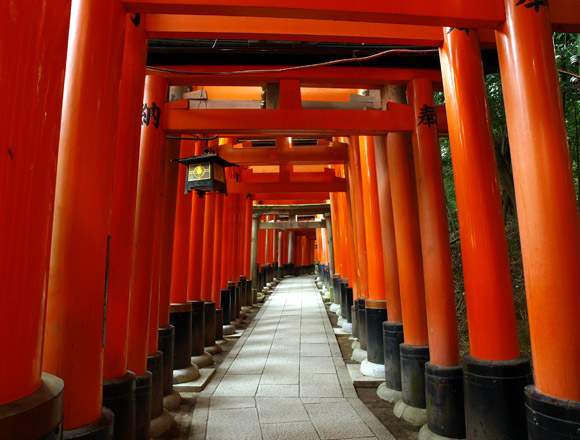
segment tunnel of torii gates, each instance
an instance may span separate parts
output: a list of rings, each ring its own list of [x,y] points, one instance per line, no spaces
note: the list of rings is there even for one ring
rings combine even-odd
[[[580,32],[580,9],[574,0],[421,1],[385,2],[222,0],[55,0],[41,9],[35,0],[21,0],[2,5],[0,16],[0,86],[3,108],[1,181],[0,428],[1,439],[109,439],[144,439],[161,433],[178,398],[171,384],[191,380],[217,349],[216,341],[281,277],[317,271],[328,299],[366,350],[369,369],[384,364],[384,397],[419,415],[433,433],[452,439],[580,438],[580,228],[551,32]],[[246,40],[330,41],[431,47],[438,52],[441,70],[328,66],[279,71],[261,66],[198,66],[163,70],[146,68],[148,38],[226,38]],[[533,362],[520,356],[505,233],[482,66],[481,47],[497,48],[509,134],[526,287]],[[450,137],[460,231],[471,353],[459,357],[450,252],[438,136]],[[171,160],[200,154],[208,147],[238,166],[227,168],[228,193],[184,194],[186,168]],[[444,90],[445,106],[435,106],[433,90]],[[251,86],[264,90],[264,105],[248,91]],[[275,139],[274,146],[259,146],[264,136]],[[218,75],[231,70],[253,70],[245,74]],[[233,86],[244,93],[231,100]],[[355,96],[358,90],[369,90],[369,97]]]

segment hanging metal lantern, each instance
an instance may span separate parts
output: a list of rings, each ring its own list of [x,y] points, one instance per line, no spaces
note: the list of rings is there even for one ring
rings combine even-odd
[[[201,198],[207,192],[218,192],[227,194],[225,167],[238,166],[219,157],[213,150],[205,150],[209,152],[201,155],[176,160],[187,167],[185,190],[186,195],[191,190],[196,191]]]

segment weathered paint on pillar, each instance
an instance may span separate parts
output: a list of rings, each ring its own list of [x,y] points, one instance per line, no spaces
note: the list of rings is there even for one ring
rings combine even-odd
[[[58,0],[46,8],[40,8],[35,0],[26,0],[12,3],[4,3],[0,17],[0,41],[6,42],[0,51],[0,93],[5,109],[0,139],[3,148],[0,163],[0,203],[3,213],[0,217],[0,275],[3,293],[0,297],[0,343],[5,353],[0,359],[0,404],[21,398],[37,390],[41,384],[41,372],[45,306],[47,287],[57,162],[70,8],[70,0]]]
[[[72,2],[57,172],[54,219],[46,311],[46,322],[43,361],[44,370],[63,379],[66,383],[63,406],[65,414],[64,429],[68,430],[92,423],[101,417],[105,289],[113,187],[113,180],[125,23],[125,12],[120,2],[113,0],[105,1],[87,0]]]
[[[580,225],[560,90],[554,52],[548,2],[537,2],[535,9],[511,2],[506,2],[506,20],[496,33],[514,177],[525,280],[535,381],[537,391],[564,400],[580,401],[580,333],[578,329],[578,312],[580,308],[580,272],[577,265],[580,260]]]
[[[295,260],[295,242],[294,244],[295,232],[293,231],[289,231],[288,236],[288,263],[290,264],[294,264]],[[320,250],[320,246],[319,244],[319,248]]]
[[[392,201],[387,159],[386,136],[378,136],[374,138],[377,183],[378,193],[380,194],[379,201],[379,205],[381,225],[381,235],[383,250],[386,297],[388,308],[388,320],[392,322],[402,322],[402,313],[399,283],[398,262],[395,234]]]
[[[369,287],[369,297],[372,299],[385,300],[386,296],[385,287],[384,259],[381,232],[381,228],[378,191],[376,173],[376,164],[374,146],[374,139],[369,136],[360,136],[359,141],[361,164],[361,169],[365,231],[367,255]]]
[[[148,340],[151,309],[157,314],[157,304],[150,307],[153,302],[158,303],[158,289],[152,289],[153,254],[156,212],[159,200],[158,193],[163,180],[162,168],[160,160],[166,154],[162,147],[165,136],[161,128],[164,115],[164,105],[167,96],[168,84],[164,78],[148,74],[145,81],[145,92],[143,108],[147,107],[144,113],[151,109],[151,118],[148,122],[145,114],[142,121],[136,208],[131,288],[129,334],[128,368],[138,376],[144,375],[147,370]],[[157,324],[153,332],[157,335]],[[157,351],[156,340],[153,348]],[[157,323],[157,315],[153,319]]]
[[[406,344],[418,346],[427,346],[428,342],[424,285],[419,219],[411,140],[410,135],[401,133],[389,133],[387,140],[387,151],[389,175],[392,193],[392,199],[398,261],[402,312],[404,328],[404,339]],[[401,101],[405,101],[405,88],[400,86],[389,86],[389,90],[392,98]]]
[[[147,39],[142,22],[137,28],[127,14],[126,23],[122,75],[122,85],[120,99],[114,175],[113,200],[111,219],[111,237],[109,263],[106,330],[107,340],[104,353],[104,380],[112,379],[124,376],[127,371],[128,324],[133,245],[132,239],[134,232],[139,153],[140,123],[143,100],[147,46]]]
[[[444,28],[444,45],[440,52],[457,202],[471,355],[479,359],[500,361],[519,358],[519,351],[506,238],[490,120],[477,31],[471,29],[469,34],[457,29],[450,32]]]
[[[442,171],[441,156],[436,123],[429,119],[429,109],[434,109],[433,87],[431,81],[426,79],[415,79],[408,85],[409,103],[413,108],[416,124],[412,137],[420,226],[426,302],[429,331],[430,363],[440,366],[454,366],[459,364],[459,356],[455,296],[451,259],[445,194]]]
[[[185,195],[185,183],[187,167],[183,166],[179,166],[176,199],[176,207],[174,233],[173,244],[172,269],[171,288],[171,302],[176,304],[181,303],[185,303],[190,299],[196,299],[188,297],[188,261],[190,237],[190,228],[192,205],[192,197],[197,197],[190,192]],[[190,141],[181,141],[179,158],[191,157],[194,153],[195,145]]]
[[[258,253],[259,229],[259,225],[260,219],[259,215],[253,215],[252,220],[252,232],[251,261],[252,265],[251,269],[252,277],[252,288],[255,289],[257,288],[258,266],[257,257]]]
[[[325,228],[327,248],[328,252],[328,261],[330,274],[332,275],[335,273],[334,258],[333,228],[332,223],[332,217],[330,212],[324,214],[326,221],[326,228]],[[306,242],[304,246],[306,249]]]

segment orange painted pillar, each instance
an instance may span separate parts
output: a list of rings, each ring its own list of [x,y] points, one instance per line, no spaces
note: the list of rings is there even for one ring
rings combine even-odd
[[[220,286],[221,289],[227,289],[228,278],[231,271],[232,246],[231,245],[233,233],[232,228],[232,202],[233,198],[232,195],[227,195],[224,200],[224,221],[222,233],[222,266]]]
[[[444,47],[440,51],[457,202],[470,344],[470,355],[464,357],[466,376],[465,382],[467,435],[496,436],[497,428],[505,438],[524,438],[526,429],[522,388],[532,379],[528,360],[519,358],[519,351],[506,238],[491,128],[477,30],[444,29]],[[506,392],[521,403],[513,410],[497,403],[505,401]],[[498,377],[502,377],[502,387],[496,386]],[[479,385],[486,380],[485,394]],[[487,430],[480,430],[481,423],[485,423]],[[497,424],[489,422],[496,419]]]
[[[204,197],[199,197],[196,192],[192,192],[190,217],[188,221],[189,232],[188,257],[185,259],[188,261],[187,284],[187,297],[188,301],[205,301],[203,294],[203,262],[202,257],[204,250],[204,234],[206,211],[206,203],[207,199]],[[203,155],[204,145],[201,141],[195,143],[195,148],[190,155]]]
[[[426,312],[419,218],[411,140],[409,134],[389,133],[387,140],[387,156],[396,240],[404,334],[404,343],[400,345],[401,384],[403,401],[408,405],[418,408],[425,408],[424,364],[429,358]],[[396,101],[405,101],[405,87],[388,87]]]
[[[379,205],[381,224],[381,237],[383,249],[385,281],[386,283],[386,297],[388,309],[388,320],[393,323],[397,322],[402,323],[402,314],[399,284],[398,262],[396,246],[391,189],[388,168],[387,156],[386,137],[382,136],[378,136],[374,138],[376,169],[377,186],[379,195]]]
[[[220,294],[221,284],[222,262],[223,257],[222,250],[222,244],[224,220],[224,214],[225,194],[216,194],[215,215],[214,245],[213,262],[212,295],[212,301],[216,303],[216,308],[220,309]]]
[[[126,438],[135,435],[135,398],[126,399],[125,387],[119,387],[120,383],[134,383],[127,386],[135,388],[136,375],[127,369],[130,289],[132,263],[138,169],[141,109],[143,101],[147,47],[147,41],[143,25],[135,26],[128,14],[126,22],[122,76],[122,85],[120,99],[115,161],[113,195],[111,218],[111,230],[106,318],[106,343],[104,348],[103,395],[103,404],[115,413],[114,434],[115,438]]]
[[[125,24],[125,10],[117,0],[100,1],[73,1],[66,68],[55,198],[50,269],[46,307],[46,321],[43,357],[43,369],[63,379],[66,384],[63,404],[65,415],[64,430],[78,429],[89,432],[89,425],[100,420],[104,431],[112,429],[112,414],[102,408],[103,346],[105,293],[116,140]],[[61,72],[54,76],[60,78]]]
[[[6,109],[0,134],[0,141],[3,147],[0,163],[0,204],[3,213],[0,217],[0,274],[3,292],[0,296],[0,344],[4,352],[0,359],[0,431],[7,438],[40,438],[51,433],[60,426],[63,417],[62,406],[63,381],[58,378],[42,372],[42,354],[47,275],[50,258],[50,249],[59,136],[70,9],[70,0],[55,1],[50,8],[40,8],[35,0],[25,0],[5,6],[0,16],[0,40],[4,43],[0,52],[0,95]],[[43,404],[50,408],[52,416],[42,420],[38,418],[36,409]],[[30,399],[37,403],[23,410],[21,399]]]
[[[216,193],[208,193],[204,196],[205,200],[205,212],[203,226],[198,224],[197,227],[203,231],[203,239],[202,252],[193,250],[191,255],[195,261],[200,259],[201,269],[201,299],[206,302],[212,301],[213,258],[215,227],[215,221]]]
[[[364,213],[360,153],[358,137],[354,136],[350,138],[350,144],[348,150],[349,161],[348,168],[348,180],[350,191],[350,202],[351,218],[353,230],[353,250],[356,255],[356,267],[357,289],[356,296],[362,298],[368,298],[368,270],[367,261],[366,238],[364,224]]]
[[[128,368],[138,376],[138,383],[151,377],[150,418],[155,419],[163,413],[162,367],[163,355],[157,348],[159,287],[152,285],[154,268],[159,263],[159,254],[155,254],[155,236],[157,213],[161,201],[159,196],[160,188],[163,184],[163,167],[161,159],[165,160],[165,136],[162,129],[165,102],[167,97],[168,87],[167,81],[162,77],[147,75],[145,82],[145,93],[144,97],[136,204],[131,284],[129,331]],[[148,408],[141,408],[140,399],[137,399],[137,420],[136,437],[140,438],[149,435],[149,421],[138,417]]]
[[[252,198],[247,195],[245,199],[246,209],[245,214],[246,216],[245,221],[244,244],[244,273],[249,281],[251,278],[251,237],[252,219],[252,215],[253,203]]]
[[[459,363],[459,353],[454,289],[445,194],[441,161],[441,155],[436,122],[429,119],[430,109],[434,109],[433,86],[429,79],[415,79],[408,85],[409,101],[414,113],[416,123],[412,138],[419,213],[426,302],[430,353],[430,361],[425,365],[428,421],[429,430],[439,435],[450,438],[465,438],[465,414],[463,404],[463,371]]]
[[[580,337],[577,314],[580,309],[580,272],[577,265],[580,260],[580,226],[557,70],[554,53],[548,2],[506,3],[506,21],[496,32],[515,186],[532,349],[535,385],[526,388],[526,401],[529,421],[533,410],[538,410],[545,417],[533,426],[528,422],[530,439],[548,436],[548,418],[560,413],[566,408],[565,422],[556,431],[562,436],[569,432],[580,433]],[[541,408],[548,403],[549,409]]]
[[[192,198],[198,196],[191,192],[185,195],[185,183],[187,167],[181,165],[178,172],[175,221],[174,229],[171,284],[171,304],[184,304],[189,300],[198,299],[194,296],[194,292],[188,290],[190,227],[192,215]],[[181,141],[179,158],[183,158],[193,156],[195,152],[195,144],[190,141]],[[198,288],[195,293],[199,292]]]
[[[365,232],[368,265],[369,297],[376,300],[385,300],[385,280],[379,204],[379,199],[377,185],[375,153],[374,148],[374,139],[369,136],[360,136],[359,141],[361,164],[361,169]]]
[[[235,248],[234,257],[234,271],[232,280],[237,283],[243,272],[243,235],[245,228],[244,219],[245,221],[244,210],[245,204],[243,203],[242,194],[236,194],[235,200],[236,206],[234,244]],[[272,240],[270,246],[271,248],[273,245]]]

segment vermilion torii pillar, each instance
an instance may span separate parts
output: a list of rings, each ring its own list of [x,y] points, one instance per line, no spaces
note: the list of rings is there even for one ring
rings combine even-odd
[[[426,406],[424,380],[424,363],[429,360],[429,354],[421,245],[421,241],[416,187],[411,140],[409,134],[389,133],[387,140],[387,155],[394,219],[404,333],[404,343],[400,345],[402,394],[403,400],[396,404],[395,413],[406,417],[406,413],[396,406],[408,405],[420,414]],[[388,91],[390,100],[401,103],[406,101],[404,86],[389,86]],[[421,420],[422,416],[413,418],[414,423],[424,424],[426,419]]]
[[[221,285],[222,263],[223,258],[222,249],[222,241],[224,221],[224,214],[225,194],[217,194],[216,197],[215,218],[214,241],[213,264],[212,283],[212,300],[215,304],[216,312],[216,332],[215,339],[219,340],[223,339],[223,312],[221,308]]]
[[[127,370],[130,285],[131,277],[137,184],[141,111],[143,100],[147,46],[147,38],[145,34],[143,20],[137,25],[131,20],[131,16],[126,15],[125,44],[123,59],[122,82],[116,148],[112,210],[111,215],[111,235],[106,322],[106,341],[104,354],[103,391],[103,404],[114,412],[114,439],[132,439],[135,435],[135,404],[134,391],[137,378],[133,372]]]
[[[143,388],[137,392],[137,438],[145,438],[150,435],[146,411],[151,410],[151,435],[162,433],[170,424],[161,424],[161,430],[157,430],[160,420],[152,422],[163,415],[162,395],[163,354],[157,350],[157,321],[159,290],[152,286],[152,276],[156,258],[154,254],[154,242],[156,213],[160,203],[159,190],[163,183],[163,172],[162,159],[165,154],[165,138],[162,128],[164,105],[167,98],[168,86],[167,81],[162,77],[147,75],[145,82],[145,89],[141,130],[141,135],[133,249],[133,264],[132,268],[129,331],[128,368],[136,374],[138,389],[143,383]],[[150,398],[147,399],[145,382],[151,381]],[[150,329],[152,319],[154,328]],[[149,399],[150,409],[146,407]]]
[[[496,437],[526,439],[523,387],[531,381],[530,361],[520,358],[507,247],[490,121],[477,31],[472,29],[444,29],[444,45],[440,51],[453,166],[461,243],[470,346],[470,354],[464,357],[466,426],[468,438],[480,439]]]
[[[430,79],[417,79],[408,84],[409,99],[417,123],[412,138],[419,214],[427,312],[430,358],[425,367],[427,413],[428,429],[435,434],[449,438],[465,438],[465,416],[463,402],[463,371],[460,365],[455,301],[445,195],[436,120],[432,119],[434,108],[433,88]]]
[[[383,377],[385,372],[384,367],[384,349],[382,323],[387,321],[387,315],[384,266],[378,189],[377,184],[376,163],[373,137],[367,136],[359,136],[361,163],[361,169],[364,213],[369,285],[369,298],[373,301],[367,301],[366,308],[367,360],[361,363],[361,372],[366,375],[378,377]]]
[[[79,438],[95,435],[95,430],[103,431],[103,438],[108,438],[112,432],[112,412],[102,409],[103,354],[104,338],[104,311],[110,231],[110,215],[112,203],[113,179],[126,12],[118,0],[99,1],[73,1],[69,38],[56,184],[55,207],[47,301],[43,369],[63,379],[66,384],[64,395],[65,429]]]
[[[3,148],[0,163],[0,204],[3,213],[0,217],[0,277],[2,281],[2,293],[0,297],[0,342],[3,352],[0,358],[0,431],[5,438],[42,438],[58,430],[63,418],[62,405],[63,380],[42,371],[42,354],[46,285],[50,255],[51,231],[63,89],[62,73],[65,68],[70,9],[70,0],[58,0],[46,8],[40,8],[35,0],[26,0],[4,6],[0,19],[0,39],[3,43],[0,53],[0,95],[6,108],[0,138]]]
[[[506,21],[496,32],[514,177],[525,279],[535,383],[526,388],[526,409],[530,439],[552,438],[567,438],[578,435],[580,428],[580,335],[578,329],[578,312],[580,308],[580,225],[554,52],[548,2],[544,1],[506,2]]]

